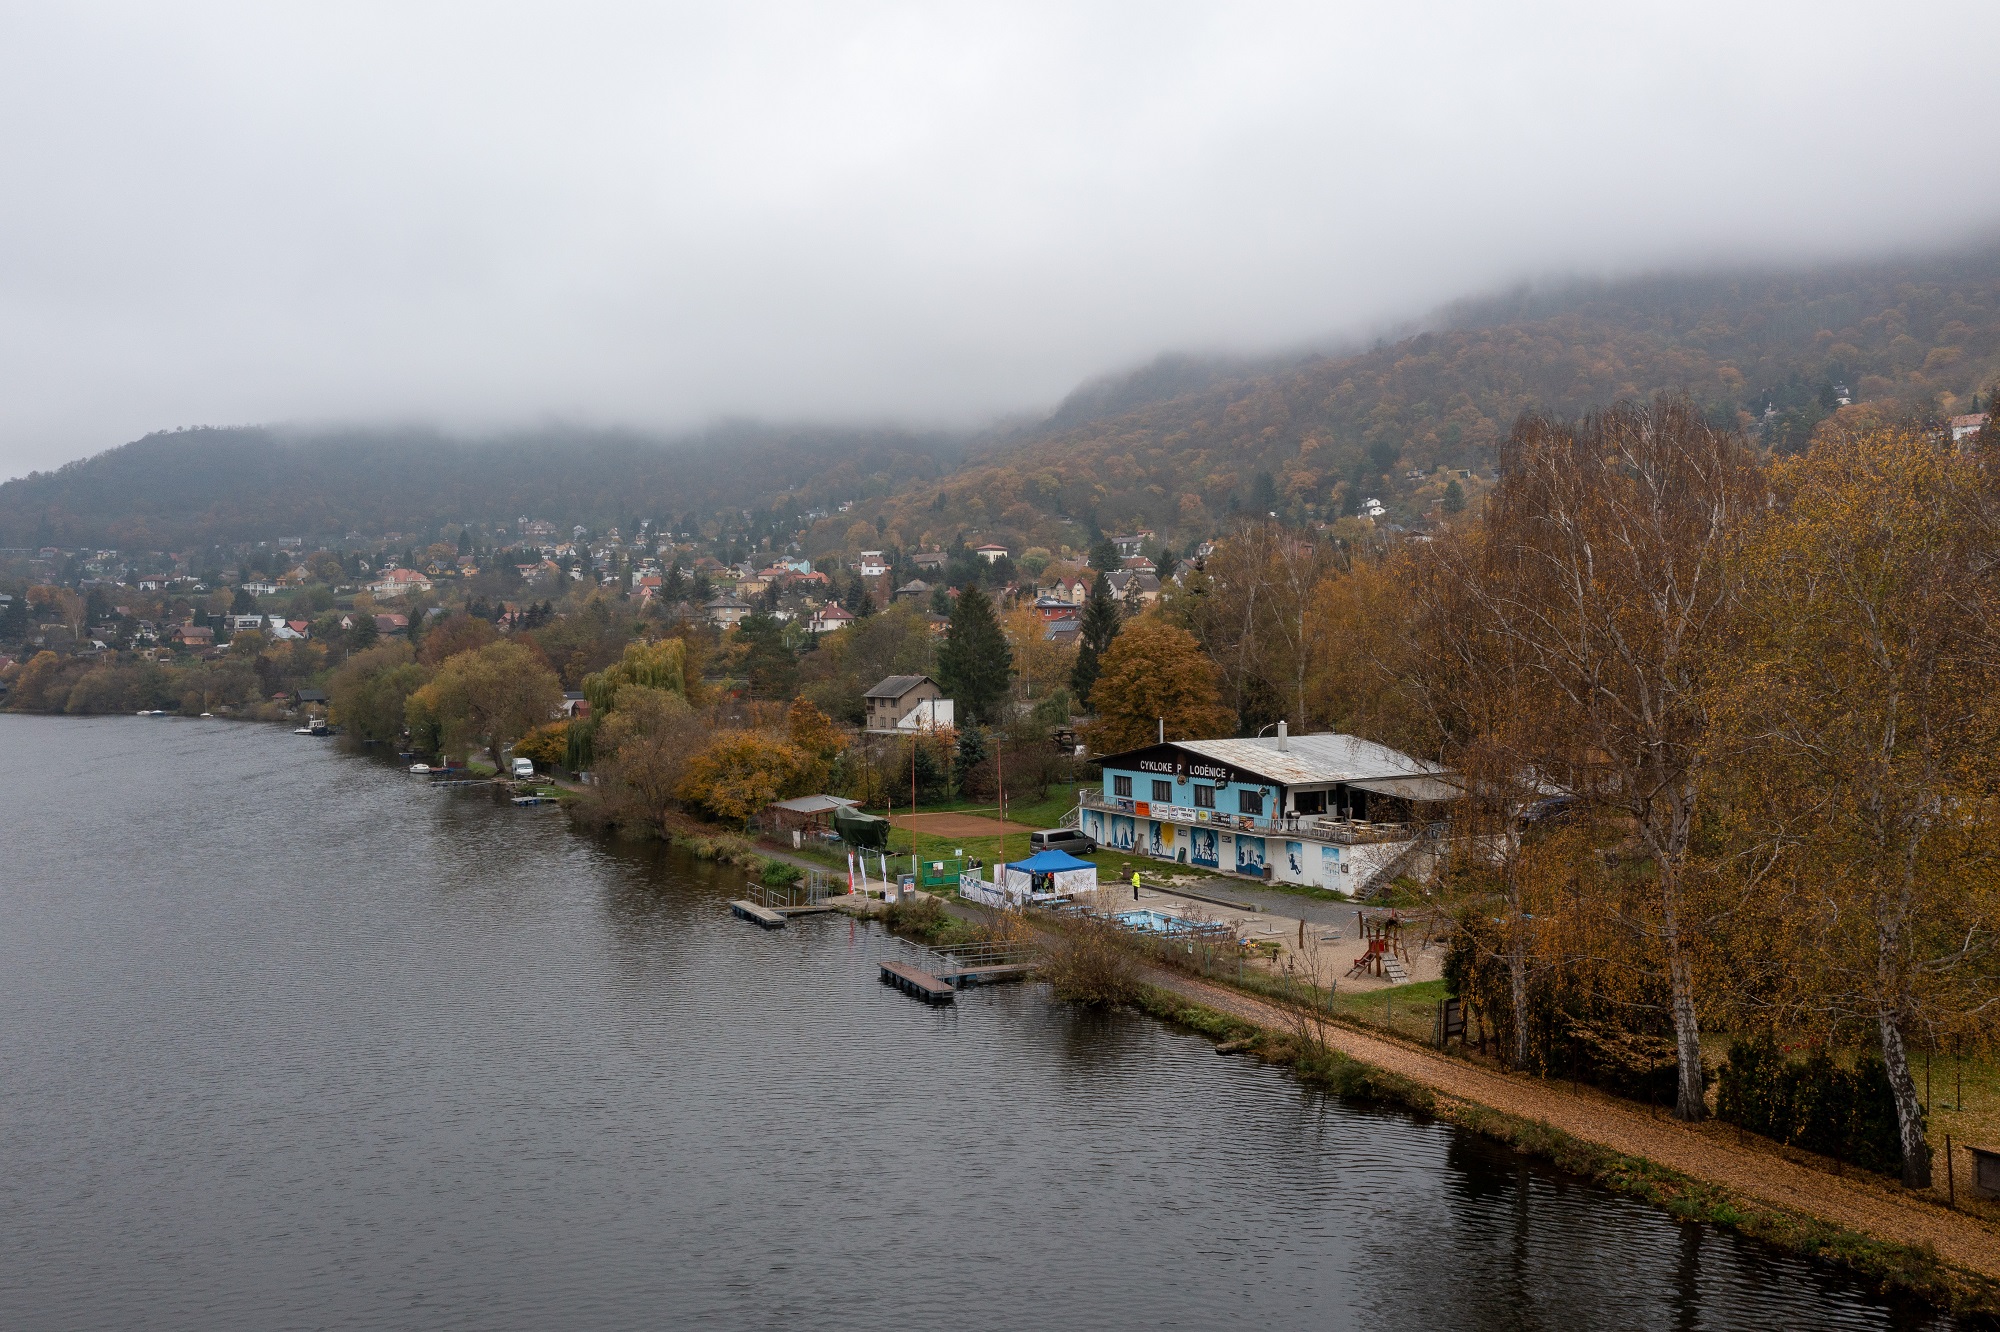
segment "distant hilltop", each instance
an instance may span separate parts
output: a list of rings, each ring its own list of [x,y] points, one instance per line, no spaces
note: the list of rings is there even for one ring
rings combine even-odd
[[[813,553],[862,545],[940,546],[959,539],[1025,548],[1083,545],[1094,531],[1149,529],[1182,546],[1210,535],[1236,513],[1274,511],[1298,520],[1362,514],[1394,522],[1420,520],[1446,489],[1440,477],[1486,470],[1516,416],[1531,409],[1572,415],[1664,389],[1689,394],[1712,419],[1741,427],[1773,452],[1800,449],[1819,420],[1846,404],[1939,419],[1976,412],[2000,374],[2000,245],[1954,255],[1790,270],[1726,270],[1532,288],[1445,308],[1408,336],[1349,353],[1242,359],[1175,356],[1083,386],[1041,423],[981,433],[733,425],[671,438],[628,432],[553,428],[469,441],[423,430],[235,428],[160,433],[63,468],[0,485],[0,548],[95,546],[172,549],[301,534],[323,540],[537,516],[600,530],[645,514],[676,519],[749,509],[787,513],[810,527]]]

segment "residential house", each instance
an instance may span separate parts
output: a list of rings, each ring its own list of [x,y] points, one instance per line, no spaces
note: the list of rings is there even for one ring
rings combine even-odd
[[[864,693],[865,729],[878,733],[893,733],[901,722],[920,706],[943,699],[942,690],[934,680],[924,675],[898,675],[887,677]]]
[[[171,640],[191,649],[213,646],[215,634],[211,628],[188,623],[176,627],[170,636]]]
[[[1052,621],[1080,617],[1081,609],[1080,603],[1054,596],[1044,595],[1037,597],[1034,603],[1034,610],[1042,619]]]
[[[934,573],[943,571],[948,563],[948,556],[942,551],[925,551],[916,553],[912,558],[913,564],[921,571]]]
[[[392,568],[383,572],[376,582],[369,585],[369,591],[379,597],[401,596],[412,592],[432,590],[433,584],[425,575],[414,570],[399,568]]]
[[[733,595],[722,595],[704,604],[703,610],[710,623],[720,628],[733,627],[753,613],[753,608]]]
[[[390,613],[373,615],[378,634],[384,636],[407,633],[410,624],[407,615]]]
[[[815,636],[842,628],[852,623],[857,618],[837,604],[829,604],[812,612],[807,622],[808,631]]]
[[[1126,556],[1121,561],[1122,571],[1134,573],[1147,573],[1156,574],[1158,570],[1154,562],[1145,556]]]
[[[894,591],[895,600],[927,600],[932,590],[931,585],[920,580],[914,579]]]
[[[976,556],[990,565],[1010,556],[1010,551],[1005,545],[989,543],[977,546],[973,552]]]
[[[589,716],[590,704],[583,693],[575,691],[566,691],[558,711],[558,718],[572,719],[583,718]]]
[[[876,578],[886,576],[890,571],[890,566],[881,551],[862,551],[855,567],[858,574],[864,578]]]
[[[1960,443],[1978,434],[1990,421],[1990,412],[1956,416],[1950,419],[1949,425],[1953,443]]]
[[[1047,622],[1044,635],[1048,641],[1059,646],[1074,646],[1080,642],[1081,619],[1077,618],[1067,618],[1053,619]]]
[[[315,708],[324,709],[328,704],[327,695],[318,689],[295,689],[290,696],[291,706],[295,708]]]
[[[1082,573],[1066,573],[1057,576],[1045,589],[1049,596],[1080,607],[1088,598],[1093,580],[1089,575]]]
[[[1145,543],[1153,539],[1154,531],[1147,529],[1141,529],[1133,533],[1111,536],[1109,539],[1116,548],[1121,557],[1131,557],[1139,555]]]
[[[1123,603],[1128,602],[1137,605],[1148,605],[1158,600],[1161,592],[1160,580],[1154,574],[1119,571],[1106,576],[1109,593],[1113,600]]]

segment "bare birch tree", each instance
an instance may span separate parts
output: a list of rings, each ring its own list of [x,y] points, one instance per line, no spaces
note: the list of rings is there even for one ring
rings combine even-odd
[[[1741,515],[1762,503],[1762,480],[1734,434],[1710,427],[1689,402],[1664,397],[1645,407],[1625,405],[1573,425],[1524,416],[1503,453],[1503,479],[1486,508],[1486,547],[1472,592],[1477,613],[1519,671],[1525,711],[1537,724],[1528,766],[1596,809],[1628,820],[1650,865],[1650,889],[1620,916],[1663,969],[1678,1064],[1677,1116],[1693,1121],[1706,1114],[1695,966],[1696,924],[1687,902],[1689,849],[1695,830],[1707,710],[1706,647],[1732,600],[1726,546]]]

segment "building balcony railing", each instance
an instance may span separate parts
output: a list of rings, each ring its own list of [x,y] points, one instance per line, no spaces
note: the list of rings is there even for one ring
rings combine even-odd
[[[1314,814],[1262,816],[1104,796],[1093,790],[1080,793],[1081,807],[1108,813],[1192,826],[1202,826],[1274,836],[1288,836],[1347,845],[1408,841],[1418,836],[1427,825],[1421,822],[1374,822]]]

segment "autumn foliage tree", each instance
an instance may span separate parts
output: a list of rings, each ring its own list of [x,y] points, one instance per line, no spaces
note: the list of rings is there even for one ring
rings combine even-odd
[[[1525,702],[1512,711],[1535,727],[1524,757],[1536,773],[1574,794],[1588,810],[1628,822],[1648,868],[1644,893],[1625,880],[1608,881],[1600,909],[1620,921],[1639,943],[1634,962],[1657,970],[1674,1033],[1680,1074],[1675,1114],[1690,1121],[1706,1115],[1696,968],[1704,919],[1690,899],[1690,852],[1698,823],[1713,655],[1705,650],[1722,629],[1733,595],[1727,556],[1739,524],[1764,500],[1763,480],[1735,435],[1710,426],[1691,402],[1663,397],[1648,406],[1624,405],[1574,424],[1523,417],[1504,451],[1503,480],[1490,501],[1471,611],[1484,621],[1483,634],[1514,664]]]
[[[429,682],[410,696],[404,708],[412,729],[436,733],[442,750],[449,752],[481,747],[488,748],[496,760],[509,743],[550,719],[563,697],[558,679],[531,649],[516,642],[500,641],[447,659]]]
[[[1994,964],[2000,944],[2000,774],[1992,759],[2000,744],[2000,586],[1992,569],[1997,533],[1981,463],[1926,432],[1892,429],[1861,433],[1837,429],[1823,432],[1807,453],[1774,468],[1778,503],[1749,536],[1740,556],[1741,601],[1727,671],[1718,681],[1718,750],[1730,760],[1724,789],[1737,806],[1741,864],[1779,866],[1762,887],[1751,948],[1780,962],[1782,981],[1758,997],[1772,1019],[1831,1034],[1858,1026],[1879,1044],[1896,1107],[1905,1184],[1931,1182],[1922,1101],[1907,1055],[1912,1039],[1954,1036],[1989,1041],[2000,985]]]
[[[783,739],[761,731],[741,730],[720,733],[690,760],[678,789],[680,798],[720,819],[746,826],[751,818],[775,800],[806,792],[803,788],[809,781],[814,766],[810,757]]]
[[[1198,739],[1226,735],[1235,727],[1236,716],[1221,700],[1217,669],[1190,633],[1154,615],[1129,622],[1107,650],[1089,703],[1097,716],[1085,733],[1096,753],[1111,753],[1152,742],[1163,724],[1168,739]]]

